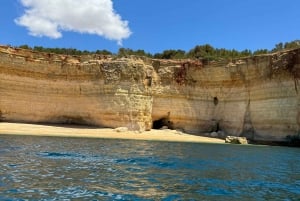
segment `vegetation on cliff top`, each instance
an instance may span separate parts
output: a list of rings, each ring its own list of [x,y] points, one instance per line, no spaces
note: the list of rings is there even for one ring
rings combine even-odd
[[[139,56],[145,56],[150,58],[163,59],[199,59],[211,61],[215,60],[224,59],[234,59],[238,58],[251,56],[264,54],[271,53],[287,49],[300,48],[300,40],[294,40],[294,41],[283,43],[282,42],[275,45],[275,47],[271,50],[264,49],[260,49],[253,51],[247,49],[240,51],[234,49],[230,50],[223,48],[215,48],[208,44],[202,45],[198,45],[186,52],[186,51],[178,49],[179,50],[169,49],[171,50],[166,50],[161,53],[152,54],[140,49],[138,50],[134,50],[127,48],[120,48],[117,54],[113,54],[113,53],[107,50],[88,51],[86,50],[83,51],[72,48],[47,48],[40,46],[34,46],[33,48],[27,45],[22,45],[18,48],[29,49],[36,51],[54,53],[58,54],[73,55],[86,55],[90,54],[113,55],[119,57],[124,57],[132,55]]]

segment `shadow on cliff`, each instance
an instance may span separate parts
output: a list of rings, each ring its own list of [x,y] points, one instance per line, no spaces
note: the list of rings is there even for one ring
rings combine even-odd
[[[65,128],[69,128],[84,129],[95,129],[104,128],[106,127],[101,127],[93,125],[88,124],[84,124],[68,123],[57,123],[35,122],[30,122],[14,121],[6,121],[4,122],[11,123],[16,123],[27,124],[31,124],[45,126],[49,126]]]
[[[77,124],[68,124],[62,123],[64,124],[55,123],[51,123],[53,124],[49,123],[46,124],[42,123],[37,124],[40,125],[52,126],[56,127],[69,128],[84,129],[98,129],[103,127],[98,127],[93,125],[89,125]]]
[[[90,123],[92,121],[84,118],[80,116],[68,116],[64,115],[64,116],[55,117],[51,120],[47,121],[46,123],[42,122],[38,122],[38,124],[54,126],[60,127],[73,128],[79,128],[77,129],[83,128],[87,129],[88,128],[93,129],[102,128],[104,127],[94,125]]]

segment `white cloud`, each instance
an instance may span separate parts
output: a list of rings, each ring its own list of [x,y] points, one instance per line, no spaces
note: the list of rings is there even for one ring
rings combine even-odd
[[[121,45],[122,40],[127,38],[132,34],[128,26],[128,22],[121,19],[121,16],[114,11],[112,0],[19,0],[26,9],[24,15],[14,21],[19,25],[24,26],[29,30],[29,34],[35,36],[44,36],[56,39],[62,37],[61,31],[72,31],[82,33],[95,34],[111,40],[116,40]]]

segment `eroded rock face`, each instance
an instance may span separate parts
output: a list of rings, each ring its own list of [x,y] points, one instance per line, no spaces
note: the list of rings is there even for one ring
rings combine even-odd
[[[298,134],[299,129],[299,97],[298,93],[300,73],[300,49],[269,55],[259,56],[236,61],[212,63],[204,65],[200,61],[182,60],[157,60],[133,58],[126,58],[116,59],[95,55],[76,57],[34,52],[2,46],[0,50],[0,120],[39,123],[74,123],[116,128],[121,127],[126,127],[131,130],[148,130],[152,128],[154,122],[158,125],[197,134],[204,133],[220,132],[236,136],[244,136],[252,140],[282,140],[288,135]]]
[[[153,97],[151,94],[151,88],[148,82],[152,77],[153,67],[145,64],[142,60],[121,59],[117,60],[104,59],[96,57],[87,61],[80,61],[80,58],[61,56],[61,58],[57,55],[40,54],[22,50],[2,47],[0,57],[0,110],[4,121],[11,121],[41,123],[70,123],[94,125],[105,127],[127,127],[132,130],[147,130],[151,129],[152,123],[152,107]]]
[[[236,144],[248,144],[248,142],[246,138],[246,137],[229,136],[228,136],[225,138],[225,143]]]

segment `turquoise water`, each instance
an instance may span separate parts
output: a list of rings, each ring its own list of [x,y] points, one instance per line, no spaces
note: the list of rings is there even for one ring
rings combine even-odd
[[[168,201],[177,200],[300,200],[300,149],[283,147],[251,146],[181,143],[154,142],[140,141],[67,138],[18,136],[0,136],[0,200],[164,200]]]

